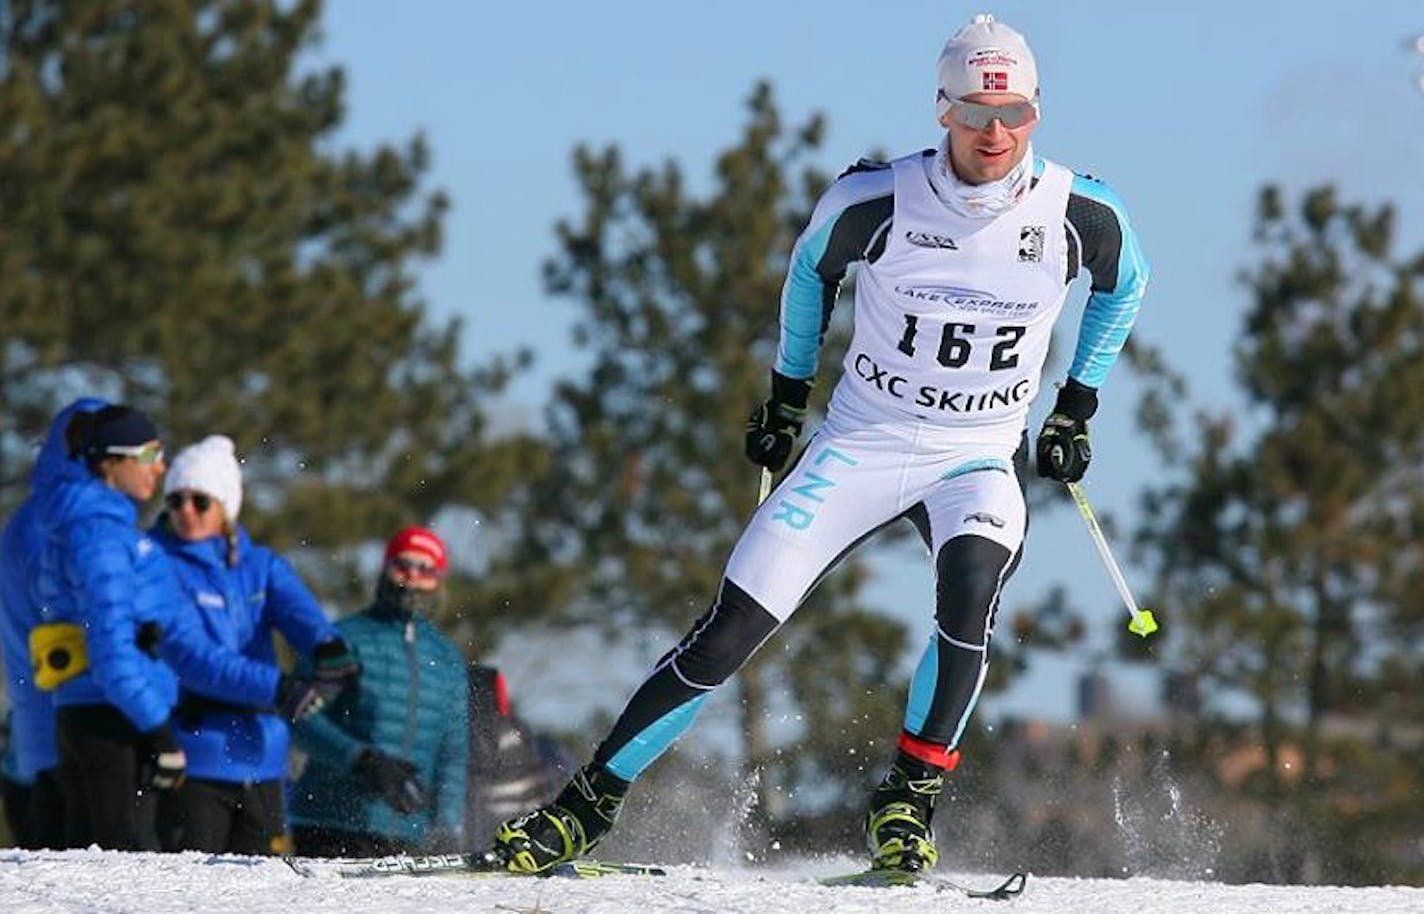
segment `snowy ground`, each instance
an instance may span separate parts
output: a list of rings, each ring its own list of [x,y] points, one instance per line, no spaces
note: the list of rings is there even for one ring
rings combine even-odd
[[[1087,912],[1094,914],[1312,914],[1328,912],[1424,912],[1424,888],[1362,888],[1239,886],[1144,879],[1106,880],[1031,878],[1024,896],[1010,902],[974,901],[925,889],[824,888],[813,879],[852,867],[850,861],[819,861],[788,870],[722,870],[675,866],[667,878],[613,877],[591,881],[401,876],[366,880],[303,879],[279,861],[198,855],[129,854],[93,850],[64,852],[0,851],[0,912],[7,914],[267,914],[450,914],[472,912],[539,914],[687,912],[691,914],[874,914],[886,911],[984,911],[1020,914]],[[963,874],[962,881],[976,885],[997,882],[995,875]]]

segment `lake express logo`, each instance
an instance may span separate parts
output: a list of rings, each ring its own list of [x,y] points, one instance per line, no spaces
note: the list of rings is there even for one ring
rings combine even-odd
[[[948,308],[961,311],[1007,317],[1024,318],[1036,312],[1041,304],[1037,301],[1017,301],[1000,299],[992,293],[963,287],[936,285],[895,285],[894,290],[898,295],[915,302],[927,302],[944,305]]]

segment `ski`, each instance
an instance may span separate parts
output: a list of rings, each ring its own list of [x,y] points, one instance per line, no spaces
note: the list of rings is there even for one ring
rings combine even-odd
[[[933,874],[889,869],[870,869],[853,873],[828,877],[819,880],[820,884],[828,886],[869,887],[876,888],[930,886],[941,891],[953,891],[971,899],[1006,900],[1015,898],[1023,892],[1027,877],[1025,873],[1015,873],[998,886],[986,889],[972,888]]]
[[[590,879],[616,875],[666,876],[666,870],[654,865],[586,860],[577,860],[559,864],[541,873],[525,874],[509,872],[497,858],[485,853],[419,856],[402,854],[368,858],[313,858],[283,857],[284,862],[297,874],[306,878],[373,878],[404,875],[410,876],[519,877]]]
[[[548,875],[585,879],[619,875],[646,876],[667,876],[667,870],[657,865],[587,860],[575,860],[556,866]]]
[[[878,887],[913,886],[919,883],[920,877],[919,873],[888,869],[870,869],[852,873],[822,878],[818,881],[825,886]]]
[[[288,856],[281,858],[295,873],[306,878],[375,878],[393,876],[442,876],[476,878],[556,878],[591,879],[620,875],[665,877],[667,870],[657,865],[580,859],[563,863],[537,874],[513,873],[506,869],[498,858],[488,853],[419,856],[402,854],[367,858],[303,858]],[[1027,875],[1019,871],[993,888],[974,888],[931,873],[884,869],[868,870],[822,878],[817,881],[824,886],[885,888],[926,886],[939,891],[954,892],[971,899],[1006,900],[1018,897],[1024,891]]]
[[[1028,874],[1021,872],[1015,872],[999,885],[990,889],[977,889],[956,883],[944,877],[934,876],[926,877],[929,882],[943,888],[956,891],[969,898],[993,900],[1008,900],[1019,896],[1024,890]]]

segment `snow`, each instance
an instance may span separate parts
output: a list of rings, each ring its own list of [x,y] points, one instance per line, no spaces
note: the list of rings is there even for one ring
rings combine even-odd
[[[91,850],[52,852],[0,851],[0,912],[7,914],[310,914],[453,914],[459,912],[538,914],[686,912],[690,914],[878,914],[887,910],[940,911],[991,911],[1006,914],[1062,914],[1083,911],[1099,914],[1312,914],[1328,912],[1424,912],[1424,888],[1388,887],[1359,888],[1228,885],[1139,878],[1116,880],[1031,877],[1023,897],[1007,902],[972,900],[927,888],[902,889],[828,888],[815,884],[815,878],[855,868],[850,858],[816,860],[776,870],[672,866],[667,877],[611,877],[595,880],[391,876],[377,879],[302,878],[277,859],[186,854],[171,855]],[[1004,874],[945,874],[974,886],[996,885]]]

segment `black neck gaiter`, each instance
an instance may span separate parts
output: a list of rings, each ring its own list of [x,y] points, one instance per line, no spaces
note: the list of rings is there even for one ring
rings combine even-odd
[[[415,614],[430,615],[438,608],[439,589],[424,591],[404,587],[391,580],[389,576],[382,574],[378,581],[375,594],[377,607],[384,613],[404,622],[413,618]]]

